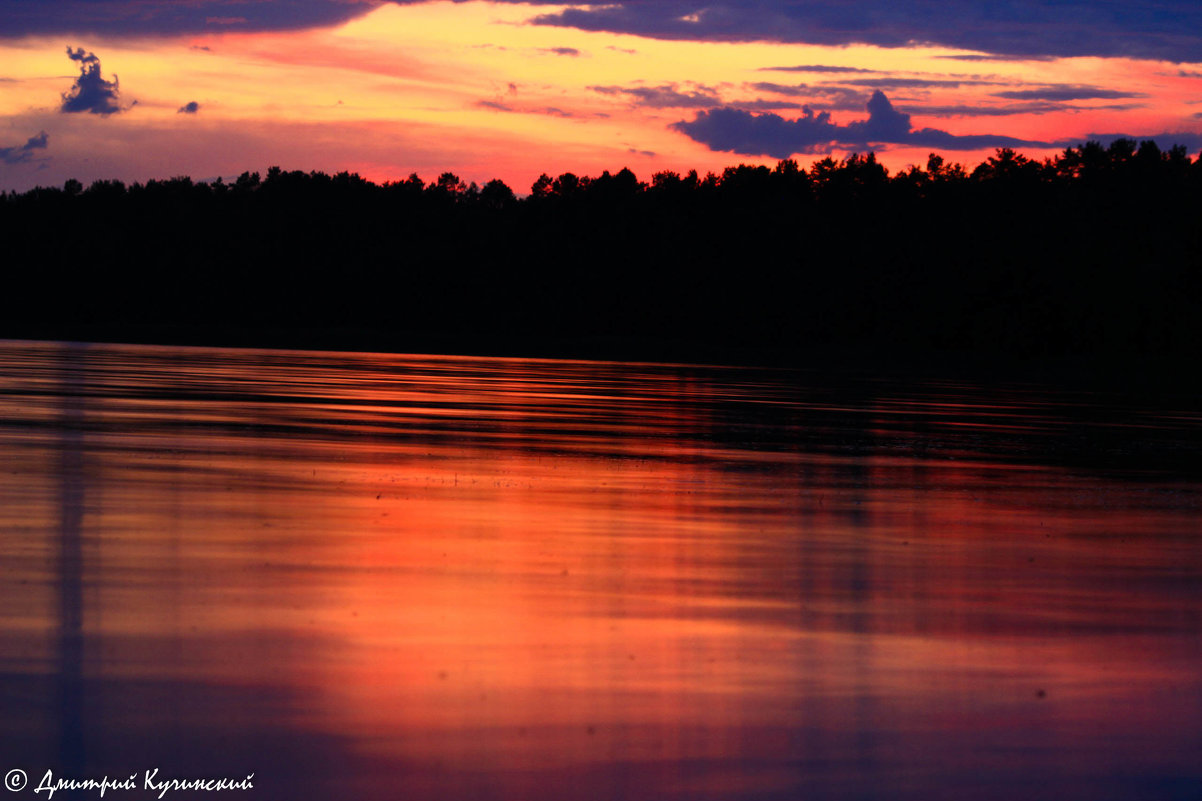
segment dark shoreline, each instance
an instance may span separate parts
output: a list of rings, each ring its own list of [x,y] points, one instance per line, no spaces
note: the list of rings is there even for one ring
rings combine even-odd
[[[418,177],[378,186],[355,175],[271,171],[245,175],[232,185],[178,178],[127,187],[115,181],[0,195],[0,238],[8,247],[0,309],[0,337],[73,340],[782,366],[901,375],[962,376],[985,382],[1030,380],[1151,395],[1196,393],[1202,381],[1189,366],[1202,360],[1202,164],[1179,147],[1164,153],[1152,143],[1119,140],[1106,148],[1092,142],[1040,163],[1005,150],[970,171],[932,154],[927,166],[891,175],[870,155],[818,161],[807,170],[788,159],[771,168],[742,165],[714,175],[659,173],[646,183],[627,170],[595,177],[542,177],[523,198],[499,181],[468,187],[448,172],[429,185]]]

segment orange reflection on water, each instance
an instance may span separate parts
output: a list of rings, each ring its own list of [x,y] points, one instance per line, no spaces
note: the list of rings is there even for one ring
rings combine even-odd
[[[5,581],[0,592],[5,748],[34,767],[122,775],[150,763],[218,773],[253,769],[269,789],[295,798],[723,799],[875,797],[883,786],[892,798],[1176,798],[1198,784],[1202,727],[1202,564],[1197,533],[1198,483],[1187,475],[1071,465],[1062,444],[1083,418],[1078,405],[1105,422],[1104,399],[874,382],[825,389],[803,374],[673,366],[23,344],[8,344],[0,393]],[[1189,435],[1188,415],[1148,415],[1136,421],[1170,444]]]

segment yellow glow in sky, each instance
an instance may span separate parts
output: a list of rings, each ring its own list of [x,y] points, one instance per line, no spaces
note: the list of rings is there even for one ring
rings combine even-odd
[[[38,158],[0,166],[0,186],[15,188],[73,177],[137,180],[183,173],[201,179],[279,164],[290,169],[356,170],[377,181],[400,178],[415,170],[428,178],[448,169],[479,183],[498,176],[524,192],[540,172],[594,174],[629,166],[644,179],[660,169],[713,171],[738,162],[774,163],[774,157],[718,152],[670,127],[706,108],[729,106],[796,119],[804,105],[828,110],[837,125],[865,119],[864,103],[877,87],[919,128],[934,128],[956,134],[992,134],[1046,142],[1097,132],[1156,133],[1194,128],[1200,79],[1179,76],[1179,65],[1094,58],[1037,62],[949,60],[955,51],[933,48],[826,47],[775,44],[671,41],[529,24],[555,7],[511,4],[438,2],[408,5],[386,4],[338,28],[290,32],[240,33],[232,30],[188,37],[28,39],[0,44],[5,80],[0,81],[0,146],[15,146],[45,130],[50,144]],[[82,47],[100,57],[106,80],[119,75],[121,112],[109,115],[60,113],[61,100],[78,71],[65,46]],[[1028,103],[1031,113],[1000,113],[1017,102],[998,93],[1051,86],[1123,86],[1123,97],[1087,99],[1068,105]],[[926,147],[883,146],[881,159],[893,169],[925,160]],[[864,72],[802,72],[771,69],[801,65],[853,68]],[[992,151],[945,152],[950,159],[973,164]],[[200,105],[196,114],[179,113],[189,101]],[[824,154],[797,155],[803,165]]]

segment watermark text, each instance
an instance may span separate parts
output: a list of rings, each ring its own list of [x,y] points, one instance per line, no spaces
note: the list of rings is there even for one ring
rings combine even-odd
[[[169,793],[198,792],[246,791],[254,789],[254,772],[240,778],[220,777],[174,777],[161,774],[160,768],[152,768],[123,777],[56,777],[52,769],[48,769],[33,789],[35,796],[46,801],[51,801],[57,792],[74,791],[94,792],[101,798],[114,794],[132,791],[154,794],[157,799],[164,799]],[[24,770],[13,769],[5,777],[5,787],[13,792],[20,792],[29,783]]]

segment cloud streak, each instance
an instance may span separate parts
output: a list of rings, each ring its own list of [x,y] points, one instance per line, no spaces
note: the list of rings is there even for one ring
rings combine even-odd
[[[49,136],[45,131],[40,131],[37,135],[30,137],[24,145],[0,148],[0,162],[9,165],[28,163],[34,161],[36,152],[41,150],[45,150],[48,146]]]
[[[475,102],[476,107],[493,111],[508,113],[545,115],[566,118],[572,118],[578,116],[572,113],[556,107],[540,107],[536,108],[518,107],[500,101],[488,100],[479,100]]]
[[[831,110],[854,110],[863,109],[865,102],[865,93],[843,87],[805,85],[785,85],[769,82],[756,82],[749,85],[755,91],[768,92],[788,97],[805,98],[816,108]]]
[[[1143,94],[1085,86],[1054,85],[1040,88],[995,92],[994,96],[1007,99],[1064,102],[1080,100],[1143,98]]]
[[[624,96],[631,100],[634,105],[651,108],[710,108],[719,103],[720,99],[716,91],[710,87],[699,86],[696,91],[680,92],[675,84],[650,87],[590,86],[591,90],[602,94],[614,96]]]
[[[799,65],[795,66],[784,66],[762,67],[757,71],[773,71],[830,74],[874,74],[880,72],[876,70],[863,68],[840,66],[824,65]]]
[[[950,89],[965,86],[988,86],[1007,85],[1007,82],[975,79],[943,78],[932,79],[887,77],[883,78],[867,78],[843,80],[839,82],[845,85],[879,89],[916,89],[939,88]]]
[[[1066,104],[1045,102],[1047,103],[1025,103],[1016,105],[994,106],[983,106],[966,104],[956,105],[936,105],[912,107],[913,112],[926,116],[947,117],[951,116],[964,117],[1001,117],[1028,114],[1038,115],[1075,110],[1073,106]]]

